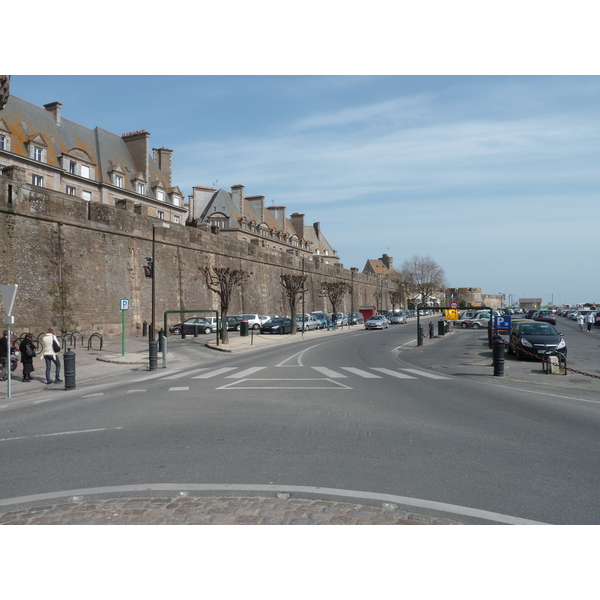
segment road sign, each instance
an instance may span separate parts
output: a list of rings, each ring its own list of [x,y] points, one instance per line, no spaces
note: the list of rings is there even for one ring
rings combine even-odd
[[[121,299],[120,302],[121,306],[121,310],[128,310],[129,308],[129,300],[127,299]]]
[[[511,328],[511,316],[494,316],[494,329],[499,333],[509,333]]]
[[[458,309],[459,307],[459,303],[457,301],[454,301],[450,302],[450,308],[454,310]]]
[[[16,283],[15,285],[4,285],[0,286],[0,294],[2,298],[7,316],[12,316],[12,310],[18,287]]]

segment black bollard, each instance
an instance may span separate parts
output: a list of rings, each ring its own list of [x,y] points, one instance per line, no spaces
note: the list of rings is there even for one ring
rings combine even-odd
[[[64,362],[64,369],[65,389],[76,389],[76,375],[75,362],[76,356],[74,352],[73,353],[70,348],[64,354],[63,358]]]
[[[158,333],[158,352],[162,352],[163,350],[163,331],[161,328]]]
[[[148,332],[148,323],[145,321],[143,321],[142,328],[142,336],[145,337],[147,336]]]
[[[493,340],[492,352],[494,373],[493,371],[493,376],[504,376],[505,351],[505,343],[503,339],[500,335],[496,334]]]
[[[419,325],[417,331],[417,345],[419,346],[423,345],[423,339],[424,335],[423,330],[423,326],[421,325]]]
[[[156,340],[149,340],[149,370],[157,370],[157,348],[158,344],[157,344]]]

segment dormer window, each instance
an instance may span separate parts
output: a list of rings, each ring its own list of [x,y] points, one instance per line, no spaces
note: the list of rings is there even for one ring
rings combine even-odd
[[[165,201],[165,195],[164,191],[160,190],[157,190],[156,193],[157,200],[163,202]]]
[[[82,177],[84,177],[89,179],[90,177],[90,167],[85,165],[81,165],[80,173]]]
[[[137,185],[137,193],[143,195],[145,194],[145,188],[144,184],[138,182]]]
[[[77,163],[73,161],[69,161],[69,173],[72,174],[76,175],[77,173]]]
[[[124,186],[124,181],[123,177],[117,174],[113,174],[113,184],[119,188],[123,188]]]
[[[42,162],[43,162],[43,149],[39,147],[33,145],[32,158],[37,161]]]
[[[0,150],[8,150],[8,136],[4,135],[5,134],[0,134]]]

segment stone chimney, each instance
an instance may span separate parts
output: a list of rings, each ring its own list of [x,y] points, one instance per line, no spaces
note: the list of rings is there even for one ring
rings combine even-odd
[[[53,114],[57,125],[61,125],[61,108],[62,104],[59,102],[54,102],[44,105],[44,108],[49,112]]]
[[[155,162],[157,162],[159,168],[167,180],[168,187],[171,187],[172,183],[172,158],[173,150],[162,148],[156,149],[155,147],[153,150],[153,154]]]
[[[144,175],[146,182],[150,183],[149,166],[149,141],[150,133],[144,130],[127,133],[121,136],[132,159],[136,170]]]
[[[244,192],[244,186],[239,184],[235,185],[231,188],[232,199],[237,210],[240,216],[244,216],[243,206]]]
[[[304,214],[294,213],[290,216],[293,228],[300,239],[305,239],[304,230]]]
[[[379,259],[385,266],[388,270],[392,271],[393,269],[393,257],[388,256],[387,254],[383,254],[383,256]]]
[[[253,207],[255,212],[259,218],[259,222],[264,222],[264,203],[265,197],[260,195],[255,196],[245,197],[246,201],[250,202]]]
[[[313,225],[317,239],[320,237],[320,222],[315,222]]]
[[[286,211],[286,207],[282,206],[273,206],[266,208],[272,212],[275,219],[281,231],[283,232],[285,231]]]
[[[210,202],[216,191],[214,188],[194,186],[193,190],[193,194],[191,198],[190,217],[193,219],[200,219],[202,215],[210,203]]]

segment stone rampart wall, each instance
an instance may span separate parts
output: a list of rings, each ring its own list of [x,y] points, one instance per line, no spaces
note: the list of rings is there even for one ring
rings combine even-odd
[[[115,207],[90,202],[5,177],[0,177],[0,284],[19,284],[13,312],[16,328],[21,332],[31,330],[36,335],[50,326],[61,331],[119,335],[121,330],[120,298],[130,299],[130,309],[126,314],[126,325],[129,335],[140,332],[143,322],[151,320],[151,280],[144,277],[143,268],[152,252],[152,224],[157,220],[136,212],[131,202]],[[380,305],[377,299],[383,287],[379,276],[354,273],[340,266],[326,265],[232,239],[206,229],[171,224],[171,228],[156,228],[156,321],[161,324],[163,312],[169,310],[219,310],[219,297],[209,290],[198,268],[205,265],[237,267],[252,272],[252,278],[236,292],[230,313],[290,314],[286,296],[280,282],[280,273],[308,274],[308,291],[305,295],[305,311],[332,310],[327,300],[318,296],[320,282],[342,280],[354,285],[353,303],[348,293],[340,310],[347,312],[365,305]],[[392,308],[385,292],[383,308]],[[177,315],[171,315],[170,324],[179,321]],[[0,316],[5,317],[4,308],[0,303]]]

